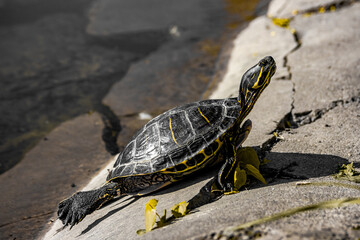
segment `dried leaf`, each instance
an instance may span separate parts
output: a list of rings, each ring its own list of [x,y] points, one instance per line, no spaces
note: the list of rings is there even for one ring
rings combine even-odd
[[[187,207],[189,203],[184,201],[182,202],[178,203],[180,204],[175,204],[171,209],[172,214],[177,218],[181,217],[185,215],[186,215],[187,211]]]
[[[342,180],[346,180],[358,183],[360,183],[360,173],[356,171],[354,167],[353,166],[353,162],[350,162],[352,163],[345,165],[344,163],[341,167],[339,171],[334,177],[337,179]]]
[[[151,231],[156,221],[156,211],[155,207],[157,206],[158,200],[154,199],[152,199],[146,204],[145,209],[145,226],[146,232]]]
[[[272,20],[273,24],[274,24],[281,27],[286,28],[288,28],[290,23],[291,19],[287,18],[272,18]]]
[[[259,169],[260,163],[258,156],[256,152],[253,148],[249,147],[246,147],[242,148],[237,152],[236,157],[237,161],[238,161],[241,168],[244,168],[246,164],[249,164]]]
[[[234,178],[234,186],[236,191],[239,191],[241,187],[245,185],[247,180],[246,171],[238,167],[235,169]]]
[[[140,229],[135,232],[139,235],[139,236],[144,235],[147,231],[144,229]]]
[[[245,169],[247,173],[248,174],[254,177],[260,181],[265,184],[267,184],[264,178],[259,171],[259,170],[252,165],[248,164],[246,164]]]

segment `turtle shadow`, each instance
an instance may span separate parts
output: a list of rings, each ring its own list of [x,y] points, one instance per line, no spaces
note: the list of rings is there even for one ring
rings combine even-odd
[[[88,224],[87,228],[82,231],[79,235],[80,236],[87,233],[105,219],[110,217],[119,211],[136,202],[140,197],[134,197],[136,196],[129,198],[128,198],[122,201],[117,204],[116,205],[129,201],[129,202],[124,205],[121,206],[110,211],[102,217],[99,218],[89,225]],[[110,201],[105,205],[110,205],[110,204],[119,199],[115,199]]]
[[[346,159],[338,156],[332,155],[321,154],[301,153],[290,153],[268,152],[265,158],[271,161],[262,167],[264,173],[271,183],[285,182],[289,182],[296,181],[300,179],[304,179],[317,178],[329,176],[334,174],[338,172],[340,166],[341,166],[350,162]]]
[[[250,184],[245,187],[248,190],[270,186],[307,179],[330,176],[336,173],[341,165],[349,163],[347,159],[338,156],[322,154],[300,153],[288,153],[270,152],[265,155],[265,158],[271,161],[270,162],[260,167],[260,171],[263,175],[268,183],[267,186],[255,180]],[[197,174],[178,182],[172,184],[162,189],[147,195],[162,197],[161,195],[178,192],[178,190],[190,187],[195,184],[205,180],[209,180],[206,185],[209,185],[220,167],[214,167],[204,171],[202,171]],[[190,209],[192,213],[196,212],[199,207],[216,201],[223,197],[223,193],[210,196],[202,190],[205,186],[193,198],[189,200],[191,207]],[[129,202],[110,211],[102,217],[96,220],[85,228],[79,236],[88,232],[104,220],[134,203],[141,197],[130,197],[116,204],[115,206],[128,201]],[[175,223],[177,221],[171,221],[169,224]],[[196,203],[192,203],[193,200],[196,199]]]

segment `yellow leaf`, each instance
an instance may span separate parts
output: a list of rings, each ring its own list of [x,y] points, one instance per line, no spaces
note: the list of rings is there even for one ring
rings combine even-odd
[[[318,10],[319,13],[324,13],[325,12],[325,8],[324,7],[320,7]]]
[[[272,18],[273,24],[274,24],[281,27],[286,28],[288,28],[290,23],[291,19],[287,18]]]
[[[182,202],[178,203],[180,204],[175,204],[171,209],[172,214],[177,218],[186,215],[187,211],[187,207],[189,203],[184,201]]]
[[[266,182],[264,178],[259,171],[259,170],[252,165],[248,164],[246,164],[245,169],[248,174],[251,175],[263,183],[266,184]]]
[[[245,170],[241,169],[238,167],[235,169],[234,180],[234,186],[236,191],[240,190],[241,187],[245,185],[247,179],[246,172]]]
[[[253,166],[258,169],[259,169],[260,163],[258,156],[256,152],[253,148],[249,147],[244,147],[237,151],[236,158],[239,163],[240,167],[245,168],[243,167],[247,164],[249,164]]]
[[[156,221],[156,212],[155,207],[157,206],[158,200],[154,199],[152,199],[146,204],[145,209],[145,226],[146,232],[151,231]]]
[[[352,163],[345,165],[344,163],[341,167],[339,173],[337,173],[334,177],[337,179],[342,180],[346,180],[358,183],[360,183],[360,173],[356,171],[354,167],[353,166],[353,162],[350,162]]]
[[[135,232],[140,236],[145,234],[146,232],[146,230],[144,229],[140,229]]]

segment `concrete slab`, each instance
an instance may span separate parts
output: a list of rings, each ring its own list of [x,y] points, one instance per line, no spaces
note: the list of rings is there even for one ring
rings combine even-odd
[[[297,46],[290,31],[284,28],[281,28],[273,24],[270,18],[263,16],[252,21],[247,28],[242,31],[237,37],[234,42],[234,47],[229,61],[227,73],[225,75],[222,82],[218,86],[211,96],[212,99],[238,96],[239,83],[244,72],[257,63],[262,58],[269,55],[273,56],[277,64],[277,71],[273,78],[274,79],[280,78],[288,76],[288,73],[284,63],[284,57],[293,49]]]
[[[272,169],[282,169],[286,168],[285,173],[308,178],[305,182],[322,183],[329,184],[325,186],[296,186],[295,182],[303,182],[305,180],[287,179],[273,179],[268,186],[239,193],[237,206],[242,206],[239,202],[249,207],[237,213],[242,217],[229,222],[228,226],[233,226],[277,213],[292,208],[334,199],[359,196],[359,191],[354,189],[332,185],[337,183],[348,184],[356,187],[360,184],[351,183],[344,181],[336,181],[331,175],[337,172],[338,167],[351,161],[359,163],[360,151],[360,144],[358,140],[359,130],[352,127],[359,125],[360,102],[352,102],[343,106],[339,106],[331,110],[320,119],[312,123],[290,131],[282,133],[284,140],[277,143],[265,157],[271,161],[265,167]],[[356,239],[360,237],[360,232],[356,227],[359,223],[359,205],[351,205],[346,207],[305,212],[240,231],[228,231],[227,235],[223,234],[226,227],[221,226],[211,230],[213,234],[207,233],[196,237],[193,239],[213,239],[222,234],[224,239],[238,236],[247,237],[253,233],[261,234],[261,239]],[[221,205],[223,201],[228,201],[223,198],[215,204]],[[346,122],[342,121],[347,118]],[[212,222],[214,217],[211,217]]]
[[[70,195],[86,184],[86,179],[91,177],[99,170],[97,166],[102,165],[110,159],[110,155],[105,150],[101,135],[104,125],[99,114],[94,113],[81,116],[69,121],[65,122],[56,128],[41,141],[39,142],[37,146],[27,153],[21,164],[18,165],[0,176],[0,191],[5,194],[0,194],[0,205],[1,211],[0,220],[2,228],[0,234],[0,239],[16,239],[19,235],[23,238],[34,239],[40,228],[42,228],[54,212],[58,202]],[[78,181],[79,175],[83,177],[83,180]],[[73,166],[74,158],[77,165]]]
[[[292,78],[295,84],[294,107],[294,112],[301,112],[318,109],[326,107],[333,101],[348,98],[359,95],[360,83],[360,49],[358,45],[360,37],[360,3],[355,3],[350,7],[345,7],[334,12],[329,12],[322,14],[318,14],[308,17],[296,16],[290,26],[295,28],[300,37],[302,43],[301,48],[289,55],[289,59],[288,63],[291,68]]]
[[[290,152],[305,153],[330,154],[347,159],[352,162],[360,162],[360,143],[359,139],[360,133],[360,129],[354,126],[360,126],[360,102],[352,102],[342,106],[338,106],[326,113],[319,119],[312,123],[282,134],[285,140],[286,141],[281,141],[274,147],[272,151],[277,152]]]
[[[272,136],[268,134],[275,130],[278,121],[291,111],[292,95],[292,81],[275,79],[289,79],[289,73],[284,61],[285,56],[293,50],[297,45],[290,31],[284,28],[280,28],[272,23],[271,19],[264,17],[259,17],[250,23],[248,27],[238,35],[234,43],[234,47],[229,62],[227,71],[222,81],[213,93],[210,98],[224,98],[238,96],[239,83],[243,74],[247,69],[256,64],[258,60],[265,56],[269,55],[273,56],[277,64],[277,71],[273,78],[271,83],[267,88],[259,99],[254,108],[247,118],[253,120],[253,129],[244,145],[249,146],[260,145]]]

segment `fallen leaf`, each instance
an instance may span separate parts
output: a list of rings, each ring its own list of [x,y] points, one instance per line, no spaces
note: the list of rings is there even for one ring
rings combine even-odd
[[[177,218],[181,217],[185,215],[186,215],[187,211],[187,207],[189,203],[184,201],[174,205],[171,209],[172,214]]]
[[[258,156],[256,152],[253,148],[249,147],[244,147],[237,151],[236,158],[240,165],[240,167],[244,168],[245,165],[248,164],[252,165],[258,169],[259,169],[260,163]]]
[[[156,211],[155,207],[157,206],[158,200],[154,199],[152,199],[146,204],[145,209],[145,226],[146,232],[151,231],[156,221]]]
[[[239,191],[241,187],[245,185],[247,180],[246,171],[238,167],[235,169],[234,178],[234,184],[235,190]]]
[[[247,173],[248,174],[254,177],[260,181],[265,184],[267,184],[264,178],[259,171],[259,170],[252,165],[248,164],[246,164],[245,169]]]

